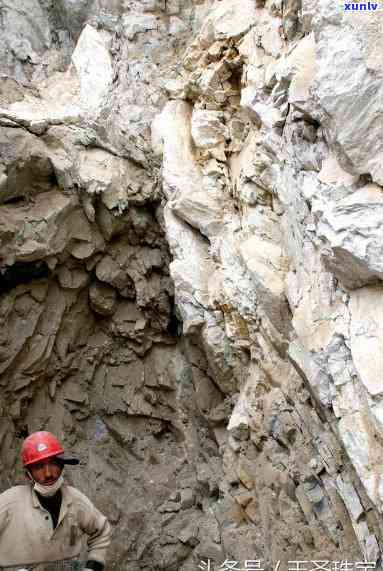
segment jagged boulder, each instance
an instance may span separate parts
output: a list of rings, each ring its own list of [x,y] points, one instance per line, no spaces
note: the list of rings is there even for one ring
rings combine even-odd
[[[318,235],[325,239],[326,247],[322,255],[327,265],[346,287],[353,289],[381,280],[383,276],[381,262],[382,221],[383,191],[378,185],[368,185],[338,201],[328,201],[322,205],[318,205]]]

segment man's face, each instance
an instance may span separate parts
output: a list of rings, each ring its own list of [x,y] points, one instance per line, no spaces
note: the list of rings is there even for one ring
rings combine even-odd
[[[47,485],[52,485],[60,477],[62,470],[62,465],[59,460],[53,458],[49,458],[29,466],[29,470],[34,480],[40,484]]]

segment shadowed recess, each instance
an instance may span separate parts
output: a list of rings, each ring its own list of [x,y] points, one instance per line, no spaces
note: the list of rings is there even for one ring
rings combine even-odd
[[[4,293],[10,290],[20,284],[25,284],[30,282],[33,280],[48,277],[49,271],[47,264],[45,262],[31,263],[24,263],[16,262],[14,265],[0,269],[0,294]]]

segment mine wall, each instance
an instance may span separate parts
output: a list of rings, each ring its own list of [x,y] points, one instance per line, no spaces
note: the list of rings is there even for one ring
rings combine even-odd
[[[383,364],[383,141],[380,133],[383,108],[383,12],[371,8],[357,10],[335,0],[0,0],[0,492],[26,479],[19,458],[22,440],[34,430],[51,430],[81,461],[80,467],[66,468],[66,479],[88,495],[114,527],[107,571],[193,571],[197,569],[292,569],[293,561],[327,561],[327,570],[340,571],[341,561],[353,562],[351,569],[379,568],[382,556]]]

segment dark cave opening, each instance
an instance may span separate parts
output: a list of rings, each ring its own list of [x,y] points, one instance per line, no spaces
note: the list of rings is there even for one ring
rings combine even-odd
[[[20,284],[26,284],[31,282],[32,280],[44,278],[48,277],[50,272],[46,262],[42,261],[36,262],[17,262],[11,266],[0,268],[0,294],[6,293]]]

